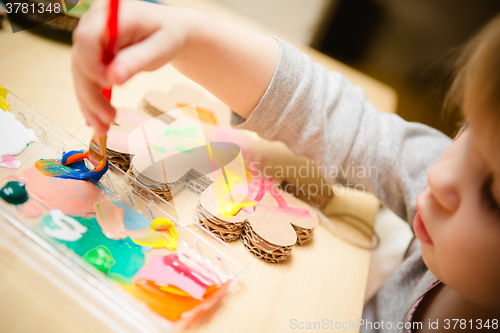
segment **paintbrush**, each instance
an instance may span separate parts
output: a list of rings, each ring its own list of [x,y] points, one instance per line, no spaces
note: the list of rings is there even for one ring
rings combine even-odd
[[[103,62],[106,66],[109,65],[114,58],[116,43],[118,32],[118,10],[119,0],[110,0],[108,14],[107,23],[108,43],[103,54]],[[106,136],[102,137],[94,133],[89,145],[89,150],[88,159],[97,169],[105,159],[106,145]],[[110,86],[109,88],[103,88],[102,93],[109,102],[111,99],[112,90]]]
[[[105,154],[106,150],[106,142],[107,136],[99,136],[94,132],[93,136],[90,142],[88,151],[82,152],[71,152],[71,154],[64,155],[61,163],[65,165],[71,164],[82,160],[86,158],[94,165],[95,169],[89,172],[95,174],[98,180],[107,171],[108,161]],[[103,53],[103,58],[102,60],[105,65],[109,65],[115,56],[115,50],[118,28],[117,30],[118,8],[119,0],[110,0],[107,22],[108,43]],[[109,102],[111,99],[111,88],[103,88],[102,93]]]

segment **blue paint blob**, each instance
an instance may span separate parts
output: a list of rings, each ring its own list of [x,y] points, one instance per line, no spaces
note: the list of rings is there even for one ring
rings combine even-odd
[[[47,159],[43,159],[36,162],[36,168],[45,175],[60,178],[80,180],[91,180],[97,183],[107,171],[110,163],[106,157],[104,164],[92,170],[87,167],[83,159],[86,157],[86,152],[82,150],[73,150],[75,151],[70,151],[63,154],[61,160]],[[76,159],[77,161],[66,165],[69,159],[70,161]]]
[[[141,214],[136,211],[127,205],[121,202],[117,201],[112,201],[116,206],[120,208],[124,208],[124,226],[126,230],[138,230],[148,228],[150,227],[152,222]]]

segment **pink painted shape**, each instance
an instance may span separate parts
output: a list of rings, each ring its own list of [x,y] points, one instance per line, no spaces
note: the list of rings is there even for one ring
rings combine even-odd
[[[14,169],[18,169],[20,167],[21,163],[19,160],[14,157],[10,155],[5,155],[1,157],[0,163],[0,167],[10,168]]]
[[[306,218],[310,218],[311,216],[308,210],[304,208],[290,207],[282,196],[273,185],[272,178],[260,178],[260,179],[252,181],[249,186],[249,197],[254,201],[258,201],[260,206],[261,205],[267,208],[281,212],[287,214],[291,214],[299,217]],[[278,203],[278,207],[261,204],[260,202],[266,193],[270,193],[276,201]],[[253,213],[257,206],[248,207],[242,209],[248,213]]]
[[[101,200],[104,194],[102,190],[93,183],[86,181],[58,178],[44,175],[34,166],[23,171],[21,178],[26,184],[26,189],[30,197],[35,198],[44,206],[50,210],[55,209],[61,210],[64,214],[68,215],[83,216],[90,213],[94,213],[92,206],[94,202]]]
[[[207,277],[201,272],[194,270],[180,260],[177,254],[171,254],[166,256],[157,255],[153,255],[150,259],[147,265],[143,266],[135,276],[134,279],[134,283],[137,283],[141,280],[149,280],[154,282],[158,285],[165,286],[169,284],[177,287],[190,295],[196,299],[202,300],[208,286],[211,285],[216,284],[213,280]]]
[[[98,223],[101,228],[104,235],[108,238],[118,240],[127,238],[127,232],[124,226],[124,208],[120,208],[115,205],[109,200],[102,199],[93,205],[96,212],[96,219]]]

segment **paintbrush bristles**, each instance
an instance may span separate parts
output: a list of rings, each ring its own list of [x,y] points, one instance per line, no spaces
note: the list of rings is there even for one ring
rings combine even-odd
[[[94,133],[89,145],[89,153],[88,157],[90,162],[97,168],[100,164],[105,158],[106,145],[106,141],[107,137],[105,136],[102,137]]]

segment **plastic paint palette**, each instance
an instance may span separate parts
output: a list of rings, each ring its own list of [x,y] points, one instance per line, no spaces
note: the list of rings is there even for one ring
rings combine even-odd
[[[180,257],[187,256],[214,274],[223,284],[223,288],[175,321],[168,320],[124,290],[97,269],[90,265],[64,244],[45,234],[39,226],[44,217],[51,214],[44,207],[41,216],[33,218],[23,217],[15,206],[0,199],[0,244],[16,255],[48,281],[38,281],[45,288],[56,288],[68,296],[68,307],[75,302],[90,313],[91,317],[115,331],[126,332],[169,332],[181,329],[213,305],[221,298],[237,283],[250,263],[249,258],[241,256],[227,245],[215,238],[193,221],[193,215],[179,213],[172,205],[152,193],[116,167],[110,164],[108,173],[102,178],[99,184],[113,200],[126,205],[151,221],[157,218],[169,218],[175,225],[179,236],[177,249],[173,251],[166,249],[143,249],[146,257],[154,251],[163,255],[175,254]],[[71,150],[86,149],[88,146],[9,93],[8,97],[9,109],[26,128],[33,129],[40,143],[32,143],[20,154],[15,157],[22,162],[19,170],[0,168],[0,187],[9,182],[9,177],[20,175],[24,169],[32,167],[38,159],[60,158],[63,152]],[[194,205],[197,201],[198,197],[194,196],[187,200]]]

